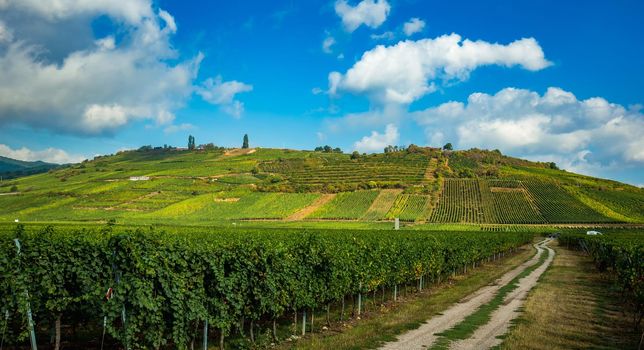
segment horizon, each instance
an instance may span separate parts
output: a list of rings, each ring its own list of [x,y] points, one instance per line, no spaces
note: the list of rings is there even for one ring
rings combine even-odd
[[[536,4],[455,2],[449,4],[378,0],[309,2],[302,4],[287,1],[266,3],[249,1],[231,4],[137,0],[126,6],[62,3],[52,8],[40,1],[0,1],[0,155],[17,160],[68,163],[147,145],[186,146],[188,135],[195,135],[196,143],[238,148],[246,132],[253,147],[311,150],[320,145],[339,147],[345,152],[382,152],[386,145],[410,145],[441,147],[449,141],[457,149],[499,149],[504,155],[542,162],[553,162],[567,171],[624,182],[640,187],[644,186],[644,119],[641,90],[644,68],[640,61],[644,48],[632,44],[644,40],[644,24],[637,17],[644,5],[635,1],[608,3],[593,0],[580,7],[548,1]]]

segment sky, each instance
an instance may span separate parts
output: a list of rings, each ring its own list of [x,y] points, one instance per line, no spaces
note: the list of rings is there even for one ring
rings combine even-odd
[[[220,146],[239,147],[246,132],[252,146],[305,149],[327,144],[345,151],[380,152],[387,145],[441,146],[450,141],[457,149],[481,148],[498,149],[506,154],[538,161],[555,161],[562,169],[642,186],[644,182],[644,26],[642,1],[459,1],[370,0],[282,1],[57,0],[0,0],[0,155],[25,160],[42,160],[64,164],[145,145],[186,147],[188,135],[194,135],[198,144],[213,143]]]

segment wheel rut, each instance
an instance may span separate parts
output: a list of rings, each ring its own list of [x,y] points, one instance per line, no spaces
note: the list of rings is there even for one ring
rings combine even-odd
[[[503,286],[509,283],[526,270],[539,263],[542,254],[549,254],[544,263],[527,276],[519,281],[519,287],[508,295],[504,300],[508,302],[492,314],[492,320],[478,330],[468,339],[450,344],[456,349],[480,349],[496,345],[500,340],[495,337],[506,332],[509,327],[511,320],[518,316],[517,307],[521,305],[526,294],[534,285],[540,276],[550,263],[554,255],[554,251],[544,245],[551,240],[544,240],[534,245],[536,252],[532,258],[505,274],[491,284],[482,288],[462,299],[448,309],[428,320],[418,328],[407,332],[399,336],[396,341],[386,343],[380,347],[381,350],[426,349],[432,346],[440,337],[439,333],[450,329],[462,322],[465,318],[473,313],[480,307],[490,302]],[[483,341],[494,345],[482,347],[476,341]]]

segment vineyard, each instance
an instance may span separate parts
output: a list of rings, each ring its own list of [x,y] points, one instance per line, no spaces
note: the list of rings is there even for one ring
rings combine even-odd
[[[396,186],[405,186],[426,183],[425,175],[430,159],[421,155],[400,153],[402,154],[379,154],[363,156],[358,159],[353,159],[340,155],[327,155],[319,154],[305,158],[282,159],[275,161],[268,161],[260,163],[260,168],[265,172],[281,174],[294,186],[311,190],[319,189],[330,190],[338,189],[343,190],[362,188],[375,185],[379,187]]]
[[[627,297],[627,307],[634,316],[634,323],[636,327],[641,324],[644,317],[644,238],[641,232],[608,232],[604,235],[589,236],[583,233],[563,233],[559,239],[560,244],[581,249],[589,254],[594,260],[597,267],[600,272],[608,271],[615,276],[617,285],[622,290],[622,295]]]
[[[272,322],[290,315],[323,308],[330,304],[343,302],[347,296],[361,295],[376,290],[440,279],[466,266],[530,242],[533,234],[515,233],[403,232],[393,235],[372,231],[328,230],[220,230],[215,235],[211,232],[165,233],[148,230],[118,231],[110,226],[97,230],[54,229],[50,226],[35,232],[26,232],[19,225],[14,232],[0,232],[0,312],[7,317],[0,319],[0,328],[4,330],[5,344],[27,344],[32,323],[36,339],[47,339],[55,325],[77,329],[82,324],[84,333],[94,339],[99,339],[104,326],[110,342],[126,348],[170,348],[187,349],[198,334],[218,334],[220,341],[247,322],[269,328]]]
[[[358,219],[364,216],[371,206],[374,201],[379,195],[379,191],[369,190],[365,191],[347,192],[340,193],[331,201],[317,210],[306,218],[323,219]]]
[[[352,156],[348,154],[274,149],[252,149],[253,153],[228,150],[193,151],[169,150],[128,151],[55,169],[50,172],[0,182],[0,222],[26,221],[39,222],[103,222],[113,219],[140,224],[148,224],[158,220],[173,224],[204,225],[218,222],[225,225],[235,220],[284,220],[294,213],[309,207],[323,194],[339,194],[335,200],[305,212],[294,221],[337,220],[354,220],[373,222],[398,218],[407,222],[495,224],[640,223],[644,221],[644,190],[628,185],[548,168],[544,165],[502,156],[499,152],[478,150],[445,152],[436,149],[415,147],[408,151]],[[9,193],[14,186],[18,191]]]
[[[461,222],[480,223],[484,223],[489,222],[481,195],[480,185],[481,181],[465,179],[446,179],[444,183],[443,191],[436,209],[432,212],[431,221],[441,223],[457,223]]]
[[[553,182],[538,180],[515,180],[503,179],[499,180],[469,179],[446,179],[443,186],[443,190],[437,206],[433,212],[430,221],[440,223],[457,223],[461,222],[480,223],[532,224],[547,223],[571,223],[578,222],[599,223],[619,221],[607,217],[587,206],[565,189]]]
[[[579,201],[579,200],[565,190],[553,182],[537,180],[522,181],[532,196],[540,212],[547,222],[554,223],[581,222],[586,222],[597,223],[614,221],[593,210]]]
[[[401,194],[396,199],[392,207],[386,215],[386,219],[390,219],[398,218],[403,221],[415,221],[424,220],[429,216],[429,212],[431,209],[430,197],[425,195]]]

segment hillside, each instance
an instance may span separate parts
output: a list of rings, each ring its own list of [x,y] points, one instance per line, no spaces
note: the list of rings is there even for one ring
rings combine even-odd
[[[122,152],[41,174],[2,182],[0,186],[0,221],[103,221],[111,219],[126,223],[209,224],[240,220],[314,221],[319,220],[383,221],[397,218],[407,222],[503,224],[604,223],[644,223],[644,190],[626,184],[579,175],[559,170],[552,163],[536,163],[505,156],[497,151],[449,151],[413,146],[403,151],[353,157],[347,154],[271,149],[189,151],[168,149],[152,149]],[[9,193],[15,185],[18,191]]]
[[[18,177],[36,174],[48,171],[55,168],[60,167],[60,165],[38,161],[31,162],[18,160],[1,156],[0,157],[0,176],[4,179],[10,179]]]

